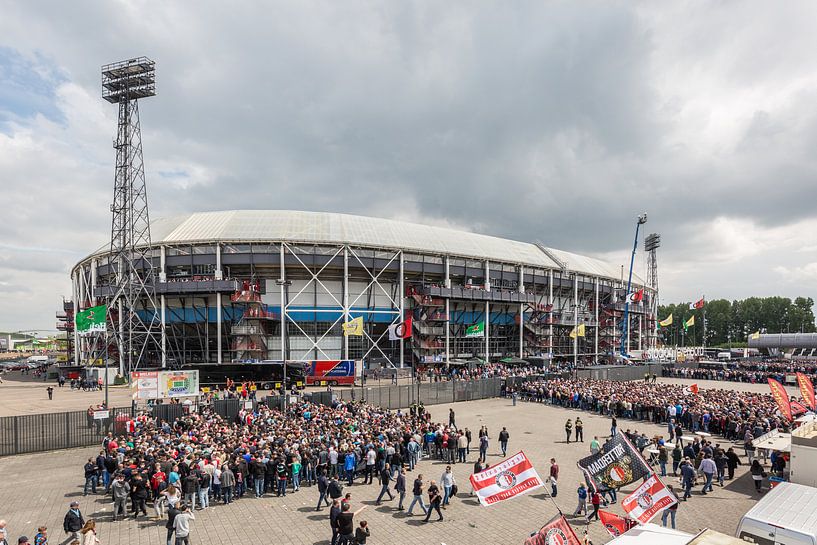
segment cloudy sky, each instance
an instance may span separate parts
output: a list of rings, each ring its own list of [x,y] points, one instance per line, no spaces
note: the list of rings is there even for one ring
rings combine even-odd
[[[100,98],[99,65],[143,54],[157,60],[158,96],[142,103],[143,137],[152,216],[232,208],[275,208],[334,211],[398,218],[527,240],[625,262],[637,213],[649,212],[648,232],[661,232],[660,269],[663,301],[778,294],[816,296],[817,266],[817,59],[816,5],[810,2],[386,2],[85,2],[0,0],[0,329],[53,328],[53,314],[70,290],[69,267],[109,238],[116,110]]]

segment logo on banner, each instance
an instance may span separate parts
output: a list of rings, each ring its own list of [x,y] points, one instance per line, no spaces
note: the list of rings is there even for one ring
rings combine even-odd
[[[566,545],[570,542],[564,531],[559,528],[552,528],[546,533],[545,538],[545,545]]]
[[[648,492],[643,492],[645,493],[639,495],[637,499],[637,503],[640,508],[646,510],[653,506],[654,503],[652,495]]]
[[[504,471],[496,476],[495,481],[496,485],[505,490],[509,489],[516,485],[517,481],[516,475],[511,471]]]
[[[630,482],[632,482],[632,471],[630,467],[631,461],[629,457],[623,457],[620,463],[614,463],[609,468],[606,476],[603,480],[604,484],[613,487],[618,487]]]

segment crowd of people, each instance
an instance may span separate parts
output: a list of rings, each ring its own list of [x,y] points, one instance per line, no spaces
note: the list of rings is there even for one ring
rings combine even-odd
[[[423,405],[414,405],[407,411],[391,411],[359,402],[337,402],[330,406],[301,402],[290,405],[285,412],[258,404],[256,410],[241,410],[234,421],[227,421],[208,409],[187,414],[172,422],[158,420],[145,413],[128,421],[124,433],[107,435],[98,454],[84,464],[84,494],[106,493],[113,503],[113,519],[148,517],[149,504],[154,518],[165,522],[169,544],[186,545],[195,511],[269,495],[282,496],[301,492],[301,486],[315,486],[318,511],[330,506],[330,523],[333,534],[332,544],[364,543],[370,531],[366,520],[350,527],[352,518],[361,512],[351,509],[351,492],[344,490],[356,483],[380,485],[378,504],[386,497],[396,500],[395,510],[403,510],[407,489],[414,495],[407,511],[410,516],[417,505],[427,521],[434,511],[440,520],[457,489],[451,466],[465,461],[474,440],[479,443],[480,459],[484,461],[488,445],[487,429],[480,430],[474,437],[469,429],[457,429],[455,412],[451,409],[447,423],[434,423]],[[425,480],[421,474],[407,486],[407,473],[413,471],[423,456],[436,458],[449,465],[438,480]],[[507,431],[499,436],[503,448],[507,448]],[[428,504],[422,499],[425,492],[428,496]]]
[[[770,378],[777,380],[782,383],[786,384],[786,377],[798,372],[805,373],[813,382],[817,382],[817,363],[809,362],[775,361],[755,361],[751,362],[743,362],[716,367],[685,368],[671,367],[664,367],[663,376],[668,377],[703,380],[724,381],[751,383],[764,383]]]

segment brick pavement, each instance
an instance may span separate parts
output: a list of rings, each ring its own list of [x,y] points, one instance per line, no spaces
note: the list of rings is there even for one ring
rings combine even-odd
[[[362,503],[369,506],[360,517],[368,520],[372,531],[371,543],[410,543],[460,545],[477,543],[494,544],[521,544],[527,536],[557,512],[556,505],[569,515],[576,508],[575,488],[582,479],[574,461],[588,453],[592,436],[609,434],[609,419],[597,416],[539,404],[520,403],[514,408],[508,399],[489,400],[430,407],[435,420],[446,420],[449,407],[455,408],[458,426],[469,427],[475,434],[481,425],[488,426],[491,438],[488,462],[493,464],[499,461],[497,433],[505,425],[511,434],[509,452],[524,449],[543,477],[547,475],[549,458],[555,457],[561,468],[559,492],[554,504],[541,490],[489,507],[482,507],[469,495],[468,477],[473,463],[454,465],[454,471],[461,494],[444,513],[446,521],[423,524],[418,516],[410,518],[394,509],[396,502],[388,501],[378,508],[372,504],[380,488],[376,485],[356,485],[344,491],[351,491],[355,509]],[[65,537],[61,529],[62,519],[70,500],[77,499],[85,516],[97,518],[101,545],[158,545],[164,543],[164,524],[144,519],[110,523],[111,502],[100,496],[82,497],[82,464],[87,457],[95,454],[97,449],[89,448],[0,459],[0,518],[7,519],[11,539],[23,534],[32,538],[38,524],[46,524],[51,530],[51,544],[56,545]],[[301,491],[283,498],[243,499],[228,506],[219,505],[204,512],[197,512],[191,540],[197,544],[273,543],[305,545],[329,545],[328,511],[314,512],[317,495],[315,488],[303,487]],[[678,514],[678,528],[691,533],[706,526],[733,535],[741,515],[751,507],[756,499],[750,478],[741,466],[734,481],[703,498],[696,492],[692,500],[681,505]],[[564,444],[563,427],[565,420],[580,414],[585,424],[585,444]],[[425,478],[438,480],[445,464],[424,460],[419,467]],[[650,435],[664,432],[662,427],[620,420],[619,427],[643,430]],[[606,543],[610,538],[598,522],[590,524],[590,535],[595,543]],[[584,525],[576,518],[576,529],[580,536]],[[610,507],[620,514],[620,503]],[[477,454],[473,451],[468,461],[473,462]]]

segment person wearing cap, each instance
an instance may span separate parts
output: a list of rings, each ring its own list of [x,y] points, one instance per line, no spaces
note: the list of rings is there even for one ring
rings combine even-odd
[[[70,503],[70,507],[64,518],[63,524],[63,528],[66,534],[71,534],[73,539],[81,542],[80,530],[84,527],[85,522],[84,518],[79,508],[78,502],[74,501]]]

